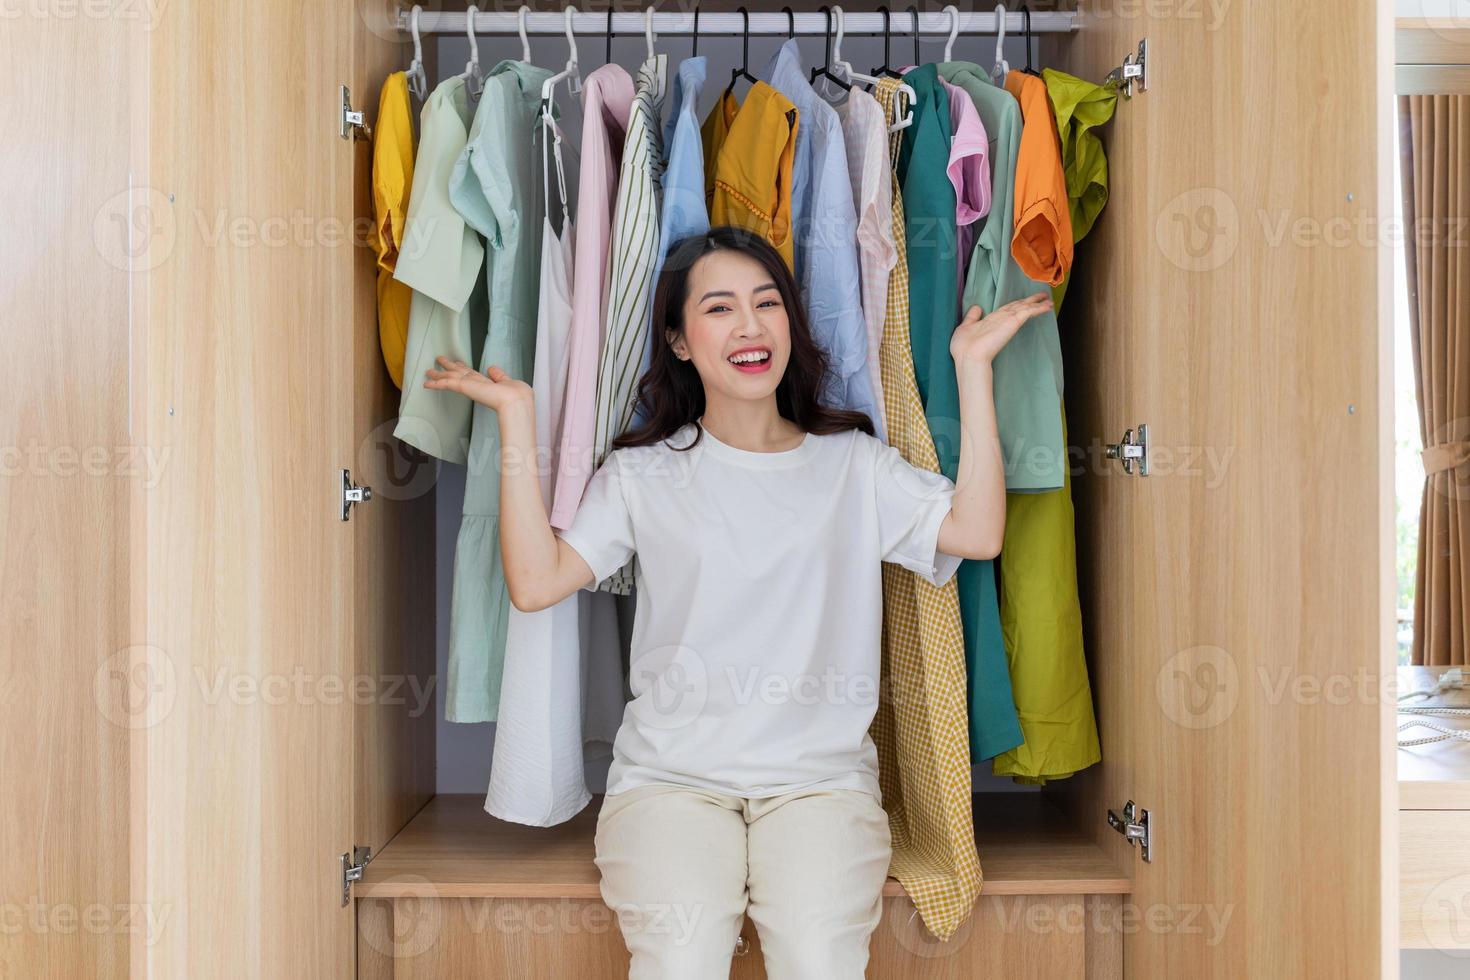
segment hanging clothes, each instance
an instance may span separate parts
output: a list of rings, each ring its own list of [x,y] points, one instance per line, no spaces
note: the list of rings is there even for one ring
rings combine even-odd
[[[794,235],[791,194],[794,151],[801,122],[798,111],[786,97],[762,81],[754,84],[730,127],[726,140],[719,142],[710,215],[714,225],[732,225],[748,229],[769,240],[790,268],[795,268]]]
[[[412,289],[400,408],[393,436],[433,457],[462,465],[467,459],[473,403],[457,392],[424,388],[423,380],[439,354],[475,365],[483,347],[488,304],[481,272],[485,252],[480,237],[452,206],[448,191],[450,174],[465,146],[471,121],[463,79],[457,75],[438,84],[421,111],[420,139],[403,240],[393,274],[395,279]]]
[[[1001,564],[1003,632],[1019,673],[1018,686],[1030,691],[1053,692],[1050,706],[1028,694],[1026,700],[1042,716],[1064,719],[1057,738],[1032,736],[1024,746],[995,760],[994,771],[1032,784],[1066,776],[1100,759],[1088,685],[1077,582],[1074,510],[1069,471],[1059,492],[1009,495]],[[1109,120],[1117,100],[1116,91],[1046,68],[1042,74],[1053,104],[1060,137],[1061,167],[1066,176],[1066,200],[1074,243],[1086,235],[1107,200],[1107,165],[1101,142],[1091,130]],[[1059,310],[1069,277],[1052,290]]]
[[[886,308],[888,281],[897,260],[897,253],[893,243],[891,169],[888,159],[887,122],[881,107],[871,93],[854,87],[843,101],[835,106],[842,126],[857,223],[861,298],[868,338],[868,368],[873,385],[877,415],[873,418],[877,438],[887,443],[886,414],[880,355]]]
[[[881,796],[890,821],[892,848],[890,873],[903,885],[930,932],[947,941],[971,913],[983,880],[974,838],[971,763],[964,733],[964,643],[958,597],[953,578],[938,589],[910,570],[884,562],[882,567],[884,598],[882,637],[882,689],[896,694],[881,698],[870,732],[878,749]],[[939,465],[915,381],[908,328],[910,300],[903,196],[894,164],[900,138],[894,133],[889,153],[891,217],[896,260],[888,287],[880,352],[890,444],[912,465],[938,472]],[[887,121],[896,117],[898,79],[880,78],[874,92]]]
[[[941,84],[948,95],[952,133],[948,172],[956,197],[957,253],[957,286],[961,297],[979,222],[989,214],[991,203],[991,179],[989,157],[989,140],[982,121],[967,93],[941,78]]]
[[[797,41],[792,37],[778,49],[758,77],[791,101],[798,113],[792,167],[792,209],[795,233],[794,254],[796,275],[815,341],[826,353],[831,371],[823,398],[828,405],[860,411],[873,418],[877,412],[872,382],[867,366],[868,350],[865,320],[861,306],[857,244],[852,233],[856,222],[847,170],[847,156],[839,120],[834,109],[815,92],[802,69]]]
[[[948,347],[958,320],[956,243],[957,209],[955,190],[947,175],[951,154],[949,97],[933,64],[911,69],[903,78],[916,92],[912,124],[902,131],[898,171],[904,197],[909,285],[909,330],[916,381],[941,471],[952,480],[958,478],[960,406],[957,371]],[[970,754],[975,761],[990,758],[1021,743],[1022,735],[1012,697],[1009,666],[1003,643],[993,560],[965,560],[956,577],[964,633]]]
[[[1048,68],[1042,74],[1056,119],[1061,145],[1061,155],[1074,243],[1086,236],[1108,199],[1108,168],[1102,141],[1093,130],[1112,119],[1118,97],[1116,88],[1103,86]],[[1054,302],[1059,312],[1068,279],[1053,289]]]
[[[500,819],[536,826],[550,826],[571,818],[592,799],[585,777],[582,730],[580,600],[576,593],[551,606],[531,613],[509,607],[502,684],[489,784],[483,809]],[[525,380],[532,385],[538,462],[555,449],[566,385],[566,352],[572,317],[573,223],[567,207],[562,135],[555,123],[542,122],[535,133],[542,162],[543,207],[539,281],[533,371]],[[544,504],[550,505],[555,459],[550,466],[538,466],[538,481]],[[551,189],[557,189],[562,231],[558,234],[552,224]],[[549,143],[554,179],[545,176]]]
[[[467,143],[449,178],[450,199],[464,219],[484,236],[489,248],[485,268],[492,311],[478,368],[482,373],[493,363],[518,379],[532,375],[541,255],[539,232],[544,210],[538,161],[527,149],[539,116],[540,87],[552,72],[520,60],[502,60],[487,74]],[[447,721],[455,722],[494,721],[498,718],[509,602],[499,544],[500,436],[496,413],[485,405],[474,403],[463,510],[454,559],[448,666],[445,695]]]
[[[1008,491],[1051,491],[1062,486],[1067,462],[1059,409],[1062,386],[1061,349],[1054,312],[1048,311],[1030,319],[996,356],[993,367],[996,414]],[[966,91],[980,116],[991,143],[990,158],[992,178],[991,210],[978,233],[961,306],[979,305],[986,312],[1046,288],[1025,276],[1011,254],[1014,179],[1021,131],[1021,114],[1014,96],[991,84],[984,70],[970,62],[948,62],[938,66],[940,76]]]
[[[731,90],[724,90],[701,127],[702,150],[706,168],[705,183],[707,207],[712,210],[719,155],[740,108],[740,103]]]
[[[664,158],[660,126],[666,85],[667,57],[659,53],[640,66],[623,153],[613,228],[607,329],[600,361],[593,466],[595,472],[611,449],[612,440],[625,430],[632,415],[639,368],[649,326],[654,268],[660,255],[660,215]],[[599,589],[623,595],[632,593],[636,558],[599,585]]]
[[[654,268],[655,285],[670,247],[683,236],[704,233],[710,227],[704,190],[705,172],[697,105],[706,77],[706,60],[702,57],[692,57],[681,62],[674,81],[671,112],[663,134],[666,162],[663,180],[658,259]],[[651,364],[653,345],[665,342],[649,325],[638,372],[640,378],[646,374]],[[645,424],[648,417],[644,404],[634,402],[633,427]]]
[[[598,366],[603,345],[611,229],[618,174],[633,96],[633,80],[621,66],[609,63],[586,75],[581,92],[583,116],[573,280],[573,317],[568,343],[567,385],[554,498],[549,518],[553,528],[569,528],[593,471],[593,446],[596,426]]]
[[[1057,131],[1048,98],[1046,85],[1041,77],[1018,71],[1009,71],[1005,79],[1005,87],[1016,99],[1021,109],[1023,125],[1018,151],[1014,198],[1014,227],[1011,246],[1013,256],[1023,272],[1034,280],[1056,286],[1064,280],[1073,258],[1073,238]]]
[[[388,74],[382,88],[373,139],[372,191],[374,221],[368,232],[368,242],[377,257],[377,304],[380,345],[386,367],[396,387],[402,389],[405,351],[408,335],[412,290],[393,276],[399,252],[402,246],[414,168],[414,147],[408,87],[403,71]]]

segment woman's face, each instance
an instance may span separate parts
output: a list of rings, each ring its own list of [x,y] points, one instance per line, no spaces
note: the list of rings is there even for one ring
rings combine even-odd
[[[785,370],[790,356],[789,315],[775,281],[757,260],[736,251],[720,250],[702,256],[690,270],[682,336],[671,331],[669,339],[677,356],[692,362],[705,387],[707,401],[717,394],[743,400],[758,400],[773,395]]]

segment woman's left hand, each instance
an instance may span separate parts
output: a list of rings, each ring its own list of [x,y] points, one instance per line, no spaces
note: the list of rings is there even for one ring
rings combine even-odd
[[[1028,319],[1052,309],[1053,305],[1050,293],[1043,291],[1001,306],[987,315],[977,306],[970,307],[961,323],[954,330],[950,345],[950,351],[957,367],[967,362],[990,364],[998,353]]]

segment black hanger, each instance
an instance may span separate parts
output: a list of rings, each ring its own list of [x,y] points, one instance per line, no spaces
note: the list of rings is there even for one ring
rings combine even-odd
[[[882,65],[874,68],[870,73],[874,77],[884,76],[891,77],[901,77],[899,72],[891,67],[890,51],[891,31],[890,9],[885,5],[878,7],[878,11],[882,13],[884,18],[884,61]]]
[[[1022,72],[1039,77],[1039,72],[1032,67],[1032,43],[1031,12],[1028,4],[1022,4],[1021,9],[1023,16],[1023,32],[1025,40],[1026,56],[1026,65]]]
[[[786,14],[788,18],[788,39],[795,38],[795,33],[794,10],[789,6],[782,7],[782,12]]]
[[[691,57],[698,57],[699,24],[700,8],[697,2],[694,7]]]
[[[753,84],[758,81],[748,70],[749,20],[749,14],[745,6],[740,6],[737,11],[742,14],[744,21],[742,51],[742,62],[740,67],[732,69],[731,78],[724,95],[731,95],[739,78],[744,77]]]
[[[820,77],[824,78],[836,84],[846,91],[850,91],[852,87],[850,83],[838,77],[830,71],[833,40],[833,23],[831,9],[824,4],[818,11],[826,15],[825,46],[825,63],[819,68],[812,68],[809,81],[813,83]]]
[[[605,63],[612,64],[611,54],[613,34],[612,26],[613,20],[613,5],[610,4],[607,16],[607,25]]]
[[[917,6],[911,5],[907,9],[911,16],[912,20],[914,51],[913,66],[918,67],[921,63],[919,29],[919,12]]]

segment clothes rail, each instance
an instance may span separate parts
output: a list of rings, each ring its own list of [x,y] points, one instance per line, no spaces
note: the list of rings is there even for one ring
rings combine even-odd
[[[888,32],[895,41],[915,33],[914,20],[918,19],[918,34],[947,36],[952,26],[949,14],[941,10],[912,14],[906,11],[893,11],[887,19]],[[700,12],[698,27],[702,39],[722,35],[739,37],[746,33],[745,17],[737,12]],[[420,11],[419,33],[466,33],[466,12]],[[477,35],[518,35],[518,13],[482,11],[475,15],[474,30]],[[686,12],[654,12],[653,27],[656,36],[687,36],[693,33],[695,22],[693,8]],[[844,12],[845,36],[883,36],[886,19],[881,12]],[[786,37],[793,24],[785,12],[750,12],[748,34]],[[1029,16],[1031,33],[1070,33],[1078,28],[1074,12],[1033,12]],[[527,12],[526,34],[565,36],[566,24],[563,12]],[[998,32],[997,14],[993,12],[962,12],[958,19],[958,35],[994,35]],[[578,12],[572,16],[573,34],[605,36],[609,33],[609,16],[604,12]],[[643,12],[612,13],[611,33],[618,36],[642,35],[646,24]],[[819,12],[794,13],[795,34],[822,37],[827,32],[827,15]],[[1005,14],[1005,34],[1020,36],[1026,26],[1026,15],[1016,10]],[[410,31],[408,11],[400,10],[397,23],[402,32]]]

